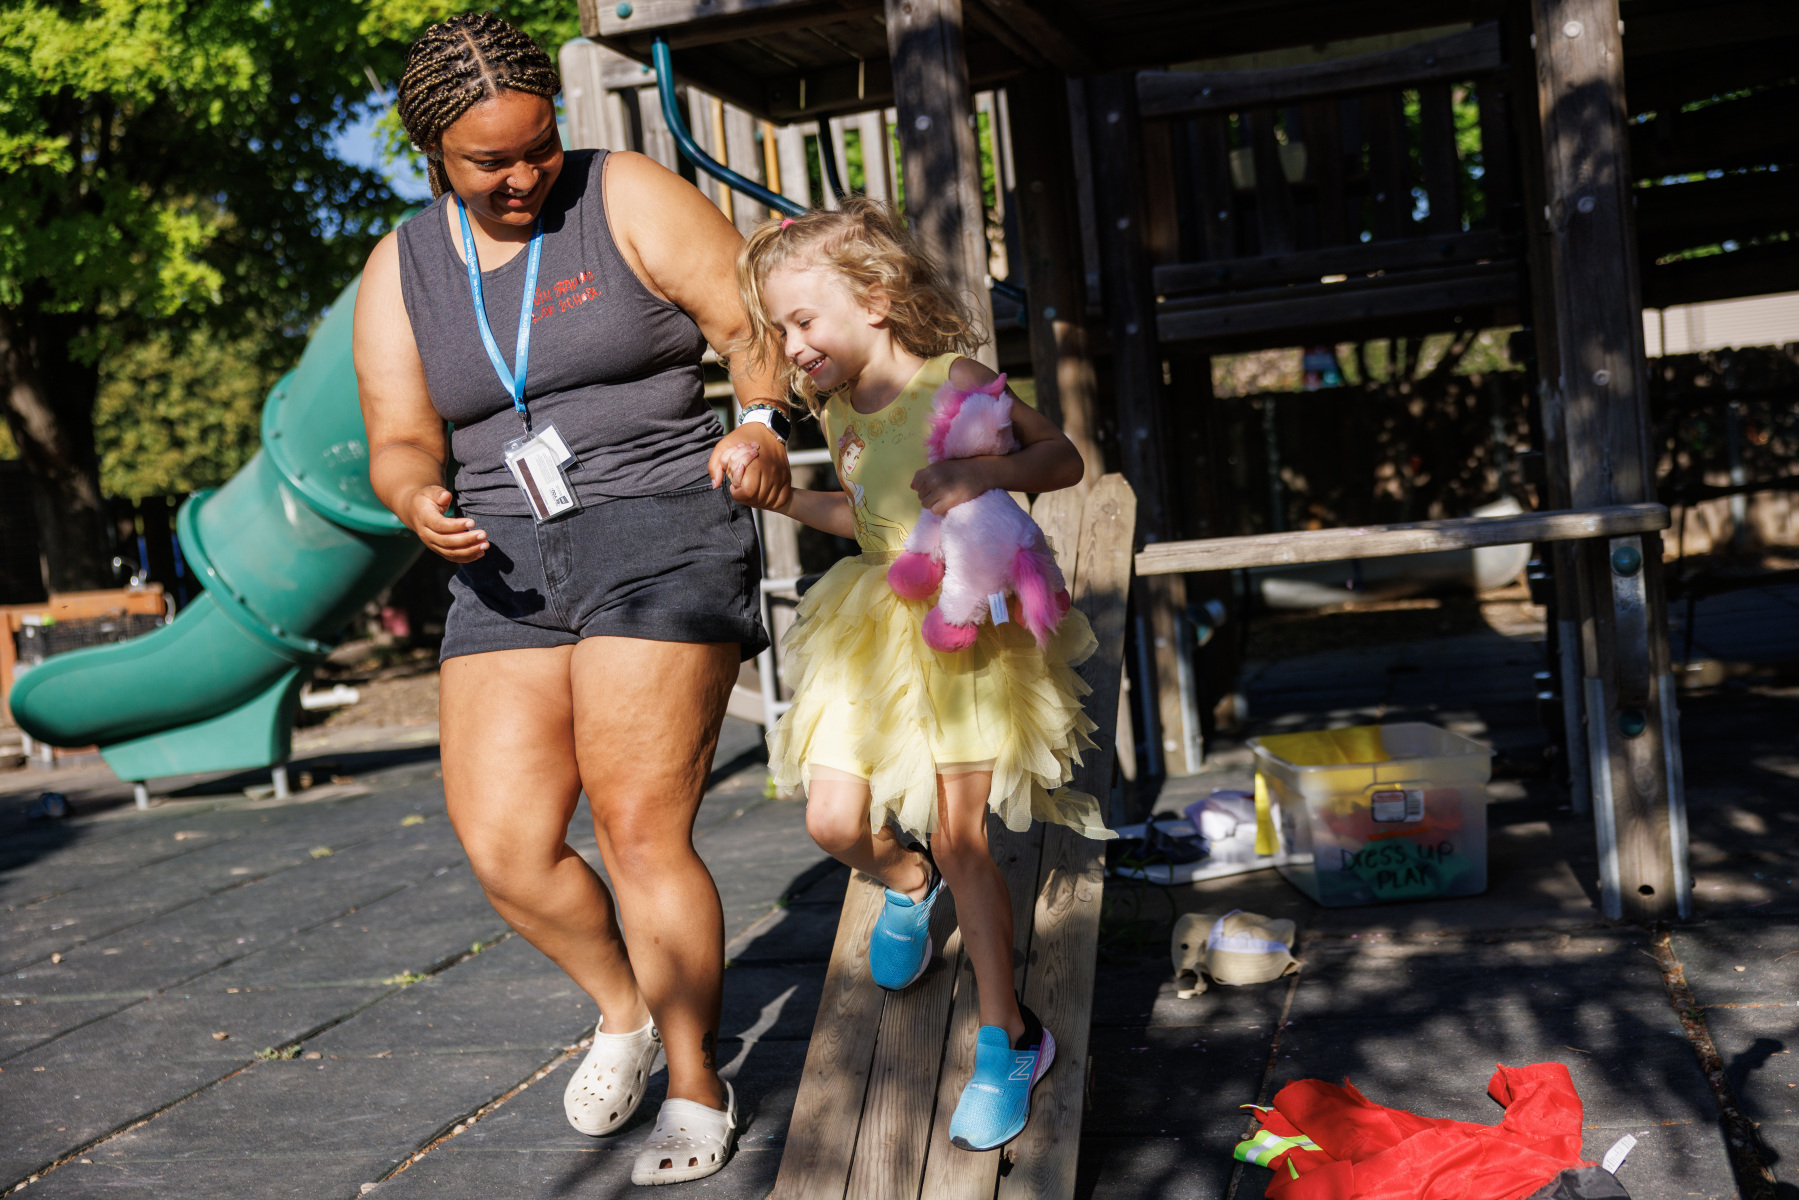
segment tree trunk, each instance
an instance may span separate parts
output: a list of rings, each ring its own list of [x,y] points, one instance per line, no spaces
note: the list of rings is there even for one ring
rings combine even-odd
[[[22,309],[0,309],[0,387],[4,388],[4,417],[28,472],[38,527],[44,585],[49,593],[106,588],[116,585],[111,565],[112,543],[100,487],[92,418],[98,387],[98,367],[80,362],[71,351],[77,337],[88,329],[88,314],[46,314],[31,288]]]

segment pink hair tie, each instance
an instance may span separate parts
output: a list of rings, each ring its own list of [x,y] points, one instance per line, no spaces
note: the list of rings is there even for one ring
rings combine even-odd
[[[795,223],[795,219],[791,217],[786,217],[781,222],[780,229],[784,231]]]

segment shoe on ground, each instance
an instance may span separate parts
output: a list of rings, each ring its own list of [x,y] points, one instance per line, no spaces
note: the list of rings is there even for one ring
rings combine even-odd
[[[726,1082],[726,1109],[721,1111],[693,1101],[671,1098],[663,1103],[651,1135],[633,1163],[632,1182],[643,1187],[691,1181],[710,1176],[722,1168],[732,1153],[737,1121],[734,1091]]]
[[[1019,1005],[1027,1029],[1015,1046],[1002,1026],[982,1026],[978,1033],[974,1073],[961,1095],[950,1124],[951,1143],[965,1150],[984,1151],[1001,1147],[1022,1133],[1029,1118],[1030,1092],[1054,1062],[1055,1041],[1031,1010]]]
[[[597,1024],[591,1049],[570,1079],[564,1094],[565,1113],[572,1127],[588,1136],[602,1136],[615,1132],[629,1120],[643,1100],[649,1075],[662,1045],[654,1022],[627,1034],[607,1034]]]
[[[943,888],[943,880],[932,868],[933,880],[924,897],[917,901],[902,893],[886,889],[884,905],[871,933],[869,948],[870,973],[875,983],[885,989],[897,991],[906,988],[923,974],[933,954],[930,926],[932,910]]]

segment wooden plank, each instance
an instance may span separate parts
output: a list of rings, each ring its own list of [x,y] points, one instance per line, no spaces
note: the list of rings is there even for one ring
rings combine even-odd
[[[1293,197],[1286,176],[1275,131],[1274,110],[1258,109],[1242,113],[1244,132],[1252,153],[1260,252],[1264,254],[1289,254],[1296,248]]]
[[[1067,76],[1078,77],[1090,74],[1096,69],[1096,61],[1088,47],[1090,43],[1084,31],[1064,21],[1059,23],[1026,0],[981,0],[985,8],[1034,48],[1048,63]]]
[[[1343,245],[1278,255],[1229,258],[1222,261],[1172,264],[1155,267],[1153,274],[1155,291],[1164,296],[1200,292],[1223,291],[1301,282],[1316,283],[1323,277],[1468,264],[1516,255],[1516,241],[1490,229],[1448,235]]]
[[[859,3],[852,0],[706,0],[633,0],[627,4],[593,3],[595,21],[593,27],[584,19],[583,26],[589,36],[613,37],[636,36],[733,18],[779,19],[801,14],[810,20],[841,19],[845,12],[878,7],[870,0]],[[671,39],[671,46],[679,45]]]
[[[923,1200],[992,1200],[1002,1151],[969,1152],[950,1145],[948,1129],[959,1095],[973,1072],[979,1025],[979,999],[972,966],[963,955],[956,981],[955,1002],[946,1038],[928,1054],[933,1064],[941,1063],[921,1193]],[[988,823],[990,849],[1005,879],[1013,906],[1014,986],[1022,991],[1033,934],[1033,921],[1044,834],[1041,824],[1022,834],[1008,830],[993,816]],[[852,1192],[850,1196],[910,1196],[911,1192]],[[915,1107],[921,1092],[910,1097]]]
[[[1338,246],[1345,242],[1348,236],[1345,223],[1347,211],[1343,169],[1345,157],[1338,100],[1326,100],[1305,105],[1299,111],[1304,144],[1307,151],[1307,176],[1315,185],[1315,203],[1318,241],[1325,246]]]
[[[1077,577],[1077,566],[1082,527],[1083,491],[1071,488],[1040,495],[1031,510],[1032,516],[1045,535],[1055,553],[1058,565],[1071,592]]]
[[[1375,241],[1391,240],[1411,232],[1410,215],[1412,204],[1404,122],[1397,95],[1393,90],[1380,90],[1362,97],[1363,118],[1368,148],[1368,180],[1372,210],[1371,231]]]
[[[1162,360],[1151,280],[1148,213],[1142,179],[1144,153],[1131,76],[1116,73],[1092,77],[1087,84],[1098,236],[1112,354],[1120,459],[1136,493],[1140,536],[1149,543],[1177,538],[1167,456],[1171,444],[1163,395]],[[1154,746],[1163,747],[1184,728],[1178,639],[1170,635],[1177,615],[1185,606],[1183,580],[1154,580],[1146,590],[1142,612],[1154,632],[1152,652],[1155,677],[1142,681],[1155,702],[1144,707],[1156,716],[1157,729],[1138,731]],[[1184,775],[1198,768],[1178,749],[1165,766],[1169,773]]]
[[[1103,896],[1103,846],[1058,826],[1045,830],[1041,878],[1032,919],[1034,935],[1026,972],[1023,998],[1058,1039],[1058,1061],[1034,1091],[1030,1122],[1017,1142],[1015,1167],[999,1181],[998,1200],[1064,1200],[1073,1196],[1079,1150],[1099,922]],[[1121,671],[1135,504],[1128,484],[1116,474],[1101,479],[1089,495],[1074,600],[1093,624],[1101,648],[1081,669],[1093,692],[1087,704],[1091,713],[1115,712]],[[1073,786],[1104,798],[1111,791],[1116,731],[1100,723],[1096,744],[1077,771]]]
[[[918,1197],[932,1135],[933,1113],[923,1098],[937,1093],[955,989],[964,964],[952,897],[945,896],[932,914],[933,943],[942,949],[942,961],[931,966],[924,978],[903,991],[888,994],[881,1014],[875,1051],[846,1193],[848,1197]]]
[[[1580,508],[1648,501],[1654,496],[1654,465],[1633,219],[1637,199],[1628,168],[1622,37],[1617,0],[1531,0],[1538,106],[1542,130],[1552,314],[1561,356],[1558,373],[1545,390],[1544,414],[1547,439],[1564,448],[1571,502]],[[1625,535],[1579,547],[1586,730],[1599,851],[1602,911],[1611,919],[1651,921],[1689,916],[1691,903],[1681,781],[1671,775],[1679,762],[1671,744],[1667,627],[1658,538]],[[1642,572],[1617,572],[1609,552],[1629,548],[1644,556]]]
[[[1794,281],[1799,279],[1799,243],[1785,242],[1742,247],[1734,252],[1647,266],[1643,285],[1645,305],[1653,308],[1792,290]]]
[[[1092,691],[1085,707],[1099,725],[1092,736],[1097,748],[1087,754],[1076,770],[1072,786],[1099,798],[1103,806],[1110,795],[1117,732],[1103,716],[1117,711],[1121,689],[1122,658],[1136,516],[1136,496],[1123,475],[1109,474],[1097,481],[1086,498],[1076,581],[1072,600],[1088,617],[1100,649],[1078,670]]]
[[[1426,227],[1430,233],[1439,235],[1457,233],[1462,228],[1459,189],[1459,161],[1450,84],[1446,81],[1433,81],[1419,86],[1421,117],[1420,154],[1429,209]]]
[[[1057,1061],[1035,1090],[1030,1121],[1015,1144],[1017,1159],[1013,1170],[999,1181],[998,1200],[1036,1200],[1041,1197],[1073,1197],[1078,1159],[1099,925],[1102,909],[1104,865],[1103,844],[1056,825],[1045,832],[1044,878],[1033,919],[1036,934],[1023,998],[1058,1039]]]
[[[1144,575],[1290,565],[1435,552],[1487,546],[1625,536],[1669,527],[1668,508],[1656,503],[1637,503],[1582,510],[1529,513],[1511,517],[1474,517],[1410,523],[1268,534],[1147,545],[1136,557],[1136,573]]]
[[[1229,170],[1229,134],[1227,120],[1222,114],[1198,116],[1194,122],[1194,148],[1195,192],[1202,210],[1205,257],[1212,260],[1245,261],[1237,259],[1235,210],[1236,203]],[[1154,278],[1160,280],[1160,272],[1179,268],[1173,266],[1157,266]],[[1156,288],[1159,293],[1162,289],[1158,281]]]
[[[1675,250],[1712,244],[1725,239],[1746,240],[1754,235],[1781,232],[1790,228],[1794,213],[1799,211],[1799,184],[1787,170],[1725,175],[1719,178],[1632,190],[1641,253],[1654,256]]]
[[[1244,108],[1283,104],[1429,80],[1459,80],[1498,70],[1502,64],[1497,24],[1489,23],[1432,41],[1388,51],[1297,66],[1257,70],[1182,72],[1146,71],[1139,73],[1137,87],[1144,117],[1158,117],[1235,111]]]
[[[1104,455],[1099,440],[1100,397],[1085,322],[1077,186],[1072,176],[1073,149],[1065,80],[1056,73],[1037,71],[1008,86],[1009,110],[1027,116],[1013,128],[1019,246],[1027,292],[1027,320],[1038,409],[1063,429],[1082,456],[1085,472],[1082,491],[1104,471]]]
[[[922,245],[943,268],[950,287],[964,299],[983,328],[992,329],[991,295],[986,285],[988,261],[980,161],[974,133],[972,95],[963,34],[961,0],[886,0],[886,24],[900,139],[908,221]],[[990,366],[998,365],[991,343],[975,355]]]
[[[883,901],[883,888],[875,880],[858,872],[850,880],[778,1174],[771,1200],[843,1200],[862,1113],[886,994],[868,978],[868,940]]]
[[[1460,309],[1513,304],[1519,295],[1518,271],[1513,264],[1503,262],[1429,274],[1421,282],[1409,282],[1402,276],[1346,282],[1312,289],[1290,288],[1227,297],[1217,304],[1167,305],[1157,317],[1158,334],[1167,341],[1219,339],[1437,313],[1448,314]]]

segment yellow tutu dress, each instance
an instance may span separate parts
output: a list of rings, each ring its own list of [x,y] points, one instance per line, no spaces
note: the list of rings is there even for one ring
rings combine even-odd
[[[1069,610],[1044,651],[1017,621],[982,625],[974,646],[956,653],[935,652],[921,638],[921,623],[932,602],[903,600],[890,589],[885,576],[922,509],[910,481],[928,463],[925,444],[933,396],[946,380],[955,353],[930,360],[893,402],[875,414],[858,414],[843,396],[832,396],[821,415],[839,477],[850,499],[861,556],[839,561],[806,593],[782,647],[795,700],[767,736],[775,785],[787,790],[809,781],[813,768],[822,766],[868,779],[872,791],[870,826],[878,831],[890,817],[913,837],[928,837],[937,821],[937,774],[941,764],[992,764],[991,808],[1015,831],[1025,831],[1033,819],[1061,823],[1090,838],[1111,838],[1095,798],[1066,786],[1095,726],[1081,708],[1089,689],[1073,669],[1097,649],[1089,623],[1080,610]]]

